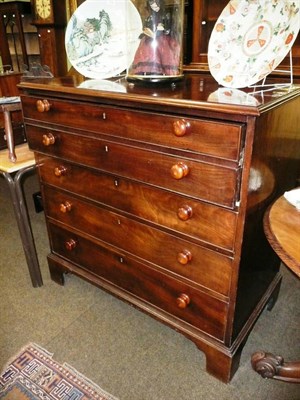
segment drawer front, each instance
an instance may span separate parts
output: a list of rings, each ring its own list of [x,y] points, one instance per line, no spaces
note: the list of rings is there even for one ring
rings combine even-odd
[[[99,105],[88,105],[80,103],[52,100],[48,101],[50,107],[48,111],[42,112],[37,111],[37,101],[45,99],[22,96],[22,105],[25,118],[29,116],[33,119],[47,123],[63,125],[86,131],[88,124],[88,131],[145,142],[163,146],[172,147],[182,150],[190,150],[217,157],[237,161],[240,155],[243,129],[243,125],[208,121],[192,118],[187,118],[179,116],[172,116],[120,109]]]
[[[227,303],[194,288],[157,270],[148,267],[122,254],[111,251],[71,232],[50,224],[49,229],[53,252],[79,266],[80,270],[84,269],[108,281],[143,300],[150,303],[159,308],[205,332],[220,340],[224,339],[227,311]]]
[[[45,186],[43,190],[45,202],[45,210],[48,217],[61,223],[118,248],[150,262],[214,291],[226,296],[228,295],[231,275],[231,258],[225,256],[169,234],[160,230],[121,215],[82,201],[76,198]]]
[[[27,126],[27,135],[30,146],[33,150],[58,157],[114,174],[167,189],[199,199],[233,208],[235,205],[237,184],[240,171],[238,167],[226,167],[221,165],[155,152],[107,141],[67,133],[59,131],[52,131],[56,138],[55,143],[49,146],[43,146],[42,139],[45,130]]]
[[[143,220],[150,221],[159,226],[163,226],[175,231],[180,232],[188,237],[208,243],[232,251],[234,247],[237,218],[237,213],[227,209],[174,194],[170,192],[111,175],[104,174],[96,171],[65,162],[64,165],[67,171],[66,175],[56,176],[54,171],[61,166],[60,160],[39,155],[38,160],[41,180],[46,183],[74,193],[117,209]],[[68,195],[64,195],[62,199],[58,200],[50,189],[45,188],[45,197],[50,197],[51,201],[59,208],[59,202],[69,201]]]

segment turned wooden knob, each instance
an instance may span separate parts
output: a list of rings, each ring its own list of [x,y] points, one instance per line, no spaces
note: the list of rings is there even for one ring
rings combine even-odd
[[[175,121],[173,124],[173,132],[175,136],[181,137],[188,133],[188,131],[190,127],[190,123],[184,119],[182,119]]]
[[[183,293],[182,294],[181,293],[177,299],[177,306],[182,309],[186,308],[190,303],[190,299],[188,295]]]
[[[42,142],[44,146],[49,146],[54,144],[55,142],[55,136],[51,133],[46,133],[48,134],[44,134],[42,138]]]
[[[69,251],[71,251],[76,248],[77,244],[77,241],[73,239],[70,239],[66,241],[65,244],[65,248]]]
[[[187,176],[189,172],[189,168],[186,164],[182,162],[178,162],[178,163],[172,166],[171,170],[171,174],[174,179],[181,179],[186,176]]]
[[[183,221],[186,221],[192,217],[193,211],[192,207],[188,206],[190,205],[185,205],[181,207],[180,207],[177,212],[178,218]]]
[[[51,106],[51,105],[48,100],[44,100],[46,99],[42,100],[37,100],[36,105],[37,111],[42,113],[43,112],[48,112],[50,110]]]
[[[72,204],[70,202],[66,201],[63,203],[61,203],[59,208],[62,213],[66,213],[71,211],[72,207]]]
[[[190,251],[188,250],[184,250],[177,254],[177,259],[180,264],[185,265],[189,263],[192,259],[192,255]]]
[[[67,168],[63,166],[58,166],[60,167],[56,167],[54,170],[54,172],[55,176],[60,177],[66,175],[67,171]]]

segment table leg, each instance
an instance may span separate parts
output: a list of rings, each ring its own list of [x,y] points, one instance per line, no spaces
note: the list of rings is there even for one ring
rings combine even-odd
[[[5,135],[6,133],[7,145],[9,154],[9,158],[12,162],[16,162],[17,157],[16,156],[15,152],[14,143],[13,129],[11,119],[10,111],[8,110],[3,110],[4,117]]]
[[[6,172],[2,172],[2,173],[9,185],[14,210],[18,226],[27,263],[33,287],[39,287],[43,285],[41,273],[31,226],[28,214],[28,211],[25,198],[20,184],[24,174],[35,170],[36,166],[32,166],[26,167],[18,171],[14,177],[10,174]]]
[[[287,382],[294,383],[300,383],[300,361],[289,362],[285,362],[282,356],[276,356],[271,353],[266,353],[261,351],[253,354],[251,359],[252,367],[255,371],[259,373],[263,378],[270,378]]]

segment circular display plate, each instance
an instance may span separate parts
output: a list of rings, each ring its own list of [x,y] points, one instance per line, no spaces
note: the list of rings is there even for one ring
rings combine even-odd
[[[264,78],[276,68],[286,56],[290,50],[298,34],[300,27],[299,3],[294,0],[231,0],[224,9],[216,22],[209,41],[208,54],[208,60],[210,72],[219,84],[226,87],[241,88],[257,83]]]
[[[85,77],[97,79],[106,79],[117,75],[125,71],[132,61],[139,42],[138,38],[142,28],[142,22],[138,11],[130,0],[86,0],[83,4],[78,7],[72,16],[67,26],[65,38],[65,45],[68,59],[74,68]]]

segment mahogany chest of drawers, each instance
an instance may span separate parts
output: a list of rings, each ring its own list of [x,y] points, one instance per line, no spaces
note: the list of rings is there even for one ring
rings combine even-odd
[[[123,299],[187,336],[206,354],[208,372],[225,382],[229,381],[237,368],[243,345],[261,311],[267,304],[271,307],[278,294],[280,283],[279,260],[268,244],[263,234],[262,217],[268,205],[284,191],[295,186],[299,171],[299,125],[296,121],[300,103],[300,88],[281,89],[255,94],[240,91],[238,99],[231,90],[217,101],[217,87],[209,76],[191,75],[175,87],[135,87],[123,81],[114,82],[113,91],[86,89],[77,84],[75,77],[30,83],[23,82],[20,86],[24,118],[28,141],[36,156],[51,248],[48,260],[52,280],[64,284],[64,273],[71,272]]]

